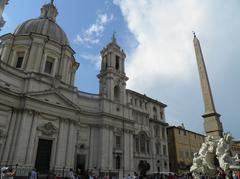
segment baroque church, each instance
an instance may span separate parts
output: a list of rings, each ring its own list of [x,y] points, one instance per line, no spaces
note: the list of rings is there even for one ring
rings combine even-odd
[[[41,15],[37,18],[28,20],[20,24],[14,32],[0,36],[0,165],[18,165],[17,176],[26,176],[31,169],[36,168],[42,175],[51,171],[62,177],[71,168],[80,171],[90,171],[96,173],[115,174],[120,177],[135,172],[139,173],[141,163],[148,163],[150,167],[147,173],[169,171],[168,145],[166,129],[168,125],[165,118],[165,109],[166,105],[147,96],[126,88],[128,78],[125,73],[125,65],[126,55],[117,42],[114,35],[111,40],[101,52],[101,68],[98,75],[99,83],[99,94],[92,94],[80,91],[74,85],[75,74],[79,66],[74,56],[75,52],[71,47],[66,34],[56,22],[58,12],[52,0],[51,2],[42,6]]]

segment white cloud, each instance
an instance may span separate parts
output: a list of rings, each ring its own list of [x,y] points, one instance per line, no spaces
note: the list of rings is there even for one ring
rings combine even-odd
[[[88,46],[94,45],[99,43],[100,39],[101,36],[104,31],[105,27],[109,22],[113,20],[114,17],[113,14],[109,15],[105,14],[98,14],[97,17],[96,22],[92,24],[86,29],[82,31],[82,33],[76,35],[75,42]]]
[[[128,64],[128,73],[133,79],[137,78],[141,78],[153,79],[149,82],[153,82],[157,79],[168,76],[169,78],[173,78],[177,77],[183,79],[188,78],[191,71],[193,57],[191,40],[192,36],[192,30],[196,30],[198,29],[196,25],[200,23],[206,18],[206,14],[202,13],[205,7],[200,5],[195,1],[190,0],[174,1],[168,1],[144,0],[136,1],[120,0],[117,2],[119,4],[124,16],[127,21],[129,29],[135,36],[139,44],[137,48],[132,52],[128,58],[130,58],[130,64]],[[139,82],[133,80],[128,83],[131,86]],[[140,70],[143,66],[145,73]]]
[[[240,30],[239,17],[240,19],[239,0],[232,0],[227,2],[224,0],[170,0],[139,0],[135,1],[127,0],[114,0],[114,3],[119,6],[130,30],[138,43],[138,46],[129,53],[127,57],[128,64],[126,64],[127,75],[129,76],[128,87],[141,92],[149,94],[168,104],[168,122],[173,122],[177,123],[186,122],[187,126],[191,126],[193,120],[196,121],[194,130],[203,131],[198,127],[202,125],[201,115],[203,108],[196,62],[192,41],[193,36],[192,31],[194,30],[199,38],[201,43],[210,78],[212,84],[218,81],[218,87],[213,87],[213,91],[216,88],[222,96],[226,93],[227,89],[224,85],[220,87],[226,77],[225,73],[230,73],[231,65],[235,66],[239,65],[240,61],[236,60],[240,55],[240,36],[233,33]],[[224,102],[222,101],[217,105],[220,109],[224,109]],[[220,95],[216,100],[222,98]],[[225,125],[229,128],[229,123]],[[236,74],[234,75],[236,81]]]

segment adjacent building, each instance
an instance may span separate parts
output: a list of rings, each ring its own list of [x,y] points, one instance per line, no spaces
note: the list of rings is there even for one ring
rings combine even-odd
[[[0,0],[0,31],[3,26],[4,26],[5,22],[5,21],[2,15],[5,7],[8,3],[9,0]]]
[[[192,164],[193,158],[193,154],[198,152],[201,146],[204,141],[205,136],[201,134],[185,129],[184,126],[177,126],[179,127],[173,126],[169,126],[167,129],[168,139],[168,143],[169,161],[170,171],[179,174],[186,173],[190,171],[190,168]]]
[[[42,174],[46,174],[51,170],[59,176],[64,175],[71,167],[82,172],[88,170],[97,173],[113,173],[120,176],[139,171],[139,163],[148,163],[150,167],[149,173],[160,171],[169,171],[168,147],[167,138],[165,109],[166,105],[147,96],[126,88],[128,78],[125,72],[126,55],[118,44],[114,34],[111,41],[101,52],[102,61],[99,76],[99,94],[95,94],[79,91],[74,85],[75,74],[80,65],[74,57],[75,52],[71,47],[67,36],[61,27],[57,24],[56,19],[58,12],[52,0],[51,2],[42,6],[40,17],[24,21],[13,32],[0,36],[0,157],[0,165],[19,165],[17,175],[26,176],[31,169],[35,167]]]

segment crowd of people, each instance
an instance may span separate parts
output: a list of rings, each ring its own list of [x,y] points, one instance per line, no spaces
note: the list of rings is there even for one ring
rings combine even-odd
[[[144,176],[138,175],[135,171],[133,175],[129,174],[120,178],[119,177],[118,175],[111,173],[103,173],[95,174],[90,171],[88,171],[84,173],[74,172],[72,168],[63,176],[58,176],[51,172],[48,172],[50,173],[44,177],[47,179],[192,179],[194,178],[191,173],[187,173],[179,175],[176,174],[171,172],[170,173],[164,172],[166,173],[157,173]],[[209,177],[205,175],[200,173],[199,179],[212,179],[214,178],[217,179],[240,179],[240,171],[230,171],[227,173],[222,172],[224,171],[218,171],[216,175],[216,177]],[[1,179],[13,179],[16,175],[16,170],[11,167],[2,167],[1,170]],[[39,179],[39,175],[36,169],[32,169],[28,174],[29,175],[25,178],[28,179]]]

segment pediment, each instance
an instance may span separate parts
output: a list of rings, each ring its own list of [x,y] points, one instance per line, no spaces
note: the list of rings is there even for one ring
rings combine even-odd
[[[27,96],[36,100],[42,101],[46,103],[52,104],[58,106],[65,107],[69,108],[78,109],[80,108],[69,99],[59,92],[55,91],[42,91],[44,92],[40,92],[28,93]]]

